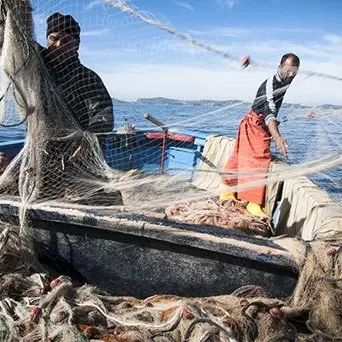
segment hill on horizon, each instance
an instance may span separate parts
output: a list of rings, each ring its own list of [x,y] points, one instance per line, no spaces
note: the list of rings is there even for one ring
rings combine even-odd
[[[228,106],[234,104],[238,104],[240,103],[246,105],[251,104],[245,101],[237,100],[210,100],[206,99],[192,100],[182,100],[170,98],[160,97],[152,97],[150,98],[139,98],[133,101],[126,101],[115,98],[112,98],[113,102],[119,104],[129,103],[134,104],[152,104],[181,105],[197,105],[199,106],[203,105],[210,106]],[[342,109],[342,105],[324,104],[316,106],[304,105],[297,103],[283,103],[282,107],[285,108],[310,108],[314,107],[322,109]]]

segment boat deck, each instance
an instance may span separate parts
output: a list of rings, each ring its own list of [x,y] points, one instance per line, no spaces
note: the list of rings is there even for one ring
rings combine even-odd
[[[200,296],[227,293],[239,286],[251,283],[264,286],[267,282],[270,293],[282,296],[289,294],[294,287],[299,266],[303,260],[304,250],[303,246],[298,240],[291,238],[280,238],[273,240],[256,236],[251,236],[237,230],[172,222],[165,219],[159,213],[129,213],[113,209],[69,208],[35,204],[29,210],[34,233],[38,241],[49,249],[49,253],[58,253],[78,270],[86,280],[108,290],[115,289],[115,293],[143,297],[155,293],[175,293],[185,295],[191,294]],[[8,216],[17,217],[20,204],[15,197],[2,198],[0,204],[0,215],[8,220]],[[113,280],[112,284],[98,278],[96,267],[109,268],[108,274],[113,274],[113,267],[122,280]],[[140,288],[135,288],[136,274],[140,274],[139,278]],[[94,279],[89,278],[89,266]],[[234,283],[227,280],[235,277]]]

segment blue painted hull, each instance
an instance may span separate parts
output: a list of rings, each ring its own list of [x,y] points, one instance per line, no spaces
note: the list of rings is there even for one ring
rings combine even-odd
[[[179,169],[186,169],[195,168],[199,163],[205,140],[205,136],[200,136],[182,135],[174,136],[177,140],[170,138],[165,138],[165,147],[163,152],[163,133],[157,132],[137,132],[133,135],[127,134],[114,134],[107,137],[102,145],[102,149],[107,163],[113,168],[125,171],[133,169],[137,169],[145,173],[159,173],[164,170],[165,174],[175,174],[179,172]],[[188,178],[191,179],[193,175],[191,173],[187,173]],[[193,139],[187,139],[187,137],[193,137]],[[184,141],[179,141],[183,138]]]

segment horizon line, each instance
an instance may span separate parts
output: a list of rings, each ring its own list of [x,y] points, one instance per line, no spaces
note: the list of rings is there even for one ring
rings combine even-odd
[[[162,99],[174,101],[185,102],[198,102],[202,101],[221,102],[239,102],[249,104],[253,103],[252,102],[236,99],[219,100],[207,99],[199,98],[201,99],[191,99],[193,100],[188,99],[186,100],[174,98],[160,96],[156,96],[154,97],[145,97],[137,98],[134,100],[123,100],[119,98],[114,97],[110,97],[113,99],[111,100],[116,100],[122,102],[132,103],[136,102],[140,100],[151,100]],[[305,104],[289,102],[284,102],[283,105],[298,105],[304,107],[313,107],[328,106],[341,107],[342,109],[342,104],[337,104],[339,105],[328,103],[323,103],[318,105],[310,104]]]

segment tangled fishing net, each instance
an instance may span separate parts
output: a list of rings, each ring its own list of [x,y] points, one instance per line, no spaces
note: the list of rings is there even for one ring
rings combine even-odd
[[[186,140],[179,140],[172,130],[195,128],[195,122],[203,128],[215,120],[222,120],[227,111],[233,111],[238,104],[230,104],[222,108],[166,124],[169,131],[165,137],[162,133],[136,135],[125,131],[114,136],[105,130],[98,129],[94,130],[82,128],[75,118],[75,110],[80,116],[78,103],[86,102],[73,82],[57,84],[51,75],[51,67],[37,46],[32,10],[27,2],[8,2],[4,0],[2,14],[5,28],[2,52],[2,92],[1,126],[15,128],[25,124],[26,136],[25,144],[19,155],[12,160],[0,177],[0,192],[9,196],[18,196],[23,204],[21,218],[25,218],[25,210],[32,204],[78,207],[91,205],[95,207],[110,207],[114,213],[129,208],[130,212],[170,206],[204,200],[217,196],[218,192],[199,191],[193,188],[194,173],[199,173],[198,164],[201,154],[192,143],[197,139],[189,135]],[[145,37],[153,31],[158,43],[162,42],[163,34],[170,35],[174,41],[183,40],[203,50],[217,54],[225,59],[231,68],[236,67],[237,58],[198,41],[168,25],[164,24],[149,14],[136,10],[123,1],[106,1],[105,19],[97,25],[100,31],[108,29],[111,22],[110,9],[120,11],[113,22],[120,27],[148,27],[141,30],[140,42],[148,44],[150,40]],[[341,162],[340,153],[334,153],[327,157],[324,149],[319,156],[316,149],[315,161],[305,151],[301,154],[302,160],[295,161],[294,166],[282,174],[272,175],[272,183],[300,175],[322,173],[337,188],[337,176],[324,173],[326,169],[336,168]],[[186,167],[180,162],[174,167],[177,151],[186,147],[193,150],[197,159],[192,168]],[[303,71],[306,76],[314,76],[335,81],[340,80],[330,75]],[[36,3],[36,7],[47,16],[50,10],[48,4]],[[143,169],[144,175],[133,175],[126,172],[136,168]],[[153,58],[165,52],[147,47]],[[214,167],[211,171],[221,175],[223,167]],[[269,175],[260,176],[260,183],[265,184]],[[167,181],[162,181],[157,173],[168,175]],[[42,25],[37,25],[38,36],[42,35]],[[289,114],[302,111],[293,106]],[[316,118],[327,114],[317,110]],[[258,184],[247,183],[246,188],[252,188]],[[119,38],[118,44],[131,43]],[[102,105],[100,99],[96,105],[92,103],[91,108]],[[261,69],[264,64],[252,62]],[[69,7],[62,2],[63,7],[66,11]],[[228,125],[232,135],[236,132]],[[155,33],[156,28],[163,32]],[[332,110],[331,115],[339,114]],[[94,98],[99,95],[94,91]],[[240,189],[231,188],[232,192]],[[94,7],[89,5],[89,11]],[[123,50],[130,48],[122,46]]]
[[[210,199],[206,201],[194,202],[186,204],[175,205],[167,208],[165,212],[168,219],[186,223],[208,225],[225,228],[230,228],[243,231],[249,234],[253,234],[268,237],[272,235],[270,224],[269,220],[262,220],[252,215],[246,213],[245,205],[243,203],[231,200],[221,202]]]
[[[0,335],[1,341],[107,341],[181,341],[331,341],[341,340],[341,307],[342,293],[340,287],[340,268],[341,256],[340,249],[328,245],[308,246],[306,261],[292,298],[282,300],[269,297],[260,287],[250,285],[239,288],[229,295],[197,298],[187,298],[174,295],[157,295],[144,299],[138,299],[133,297],[113,296],[89,285],[81,285],[64,276],[53,273],[36,273],[34,267],[28,268],[21,258],[18,248],[18,234],[8,226],[1,234],[1,253],[0,318],[1,322]]]
[[[120,138],[101,131],[95,133],[82,129],[76,121],[64,97],[70,96],[76,105],[80,99],[75,88],[57,89],[37,48],[30,2],[21,0],[0,0],[1,20],[4,24],[2,55],[2,67],[3,71],[1,125],[7,127],[26,126],[26,140],[19,154],[8,162],[5,155],[0,155],[0,181],[1,199],[19,203],[19,227],[3,216],[0,252],[0,341],[7,341],[179,341],[325,341],[342,339],[341,302],[341,250],[327,243],[308,245],[306,259],[293,295],[290,299],[276,299],[269,296],[259,287],[251,285],[236,289],[233,293],[214,297],[188,298],[172,295],[157,295],[144,299],[129,297],[115,297],[90,285],[84,285],[57,273],[39,262],[34,253],[29,212],[33,206],[40,208],[49,205],[56,207],[90,209],[111,208],[111,215],[137,213],[162,212],[166,219],[184,223],[212,226],[222,229],[236,229],[249,234],[268,237],[273,234],[269,222],[247,215],[242,203],[228,201],[220,203],[216,201],[217,193],[196,188],[193,183],[193,174],[199,171],[195,168],[168,169],[164,160],[165,138],[173,141],[169,159],[187,144],[193,144],[195,140],[177,141],[177,134],[171,136],[167,131],[152,137],[145,134],[135,141],[127,130]],[[293,166],[266,175],[260,183],[272,184],[303,175],[323,172],[342,164],[339,151],[327,156],[323,150],[321,159],[317,160],[308,154]],[[106,3],[131,16],[132,22],[125,18],[124,24],[130,23],[134,26],[138,20],[160,29],[173,37],[230,60],[233,66],[239,59],[218,49],[197,41],[167,25],[129,7],[125,2],[107,0]],[[222,115],[223,109],[170,123],[169,128],[193,128],[197,119],[203,127],[210,122],[214,114]],[[304,72],[305,76],[315,76],[337,81],[341,78],[320,73]],[[148,171],[143,175],[131,165],[145,166]],[[137,162],[132,149],[144,149]],[[212,171],[221,176],[222,168],[212,164]],[[326,139],[324,124],[318,129],[322,139]],[[332,183],[336,183],[336,174],[324,175]],[[155,158],[150,169],[148,164],[155,153]],[[230,104],[225,109],[232,110],[235,105]],[[130,153],[120,154],[122,148]],[[252,62],[259,68],[265,65]],[[322,109],[317,115],[326,115]],[[337,115],[333,110],[327,115]],[[251,187],[258,184],[246,184]]]

